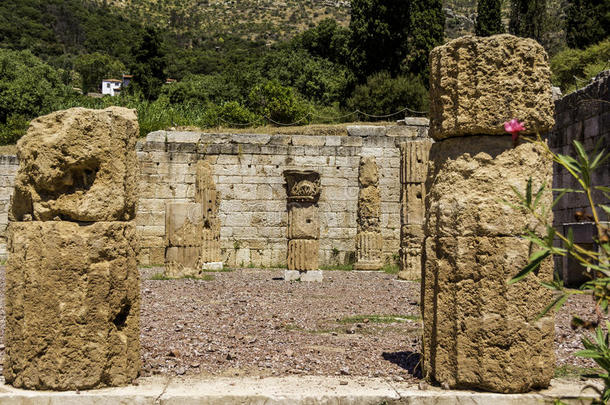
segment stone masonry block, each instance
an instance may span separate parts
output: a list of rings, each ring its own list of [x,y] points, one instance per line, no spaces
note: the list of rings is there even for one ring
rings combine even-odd
[[[503,203],[502,199],[516,205],[518,201],[511,187],[512,185],[523,193],[530,176],[535,192],[545,183],[547,191],[542,195],[541,204],[548,207],[552,205],[552,195],[550,188],[552,181],[552,165],[542,148],[531,143],[524,143],[513,149],[510,137],[474,136],[473,137],[451,138],[433,144],[430,154],[430,169],[426,185],[426,235],[445,236],[468,236],[521,235],[526,227],[546,235],[546,229],[536,229],[537,221],[531,216],[516,213],[513,208]]]
[[[288,239],[318,239],[320,234],[320,227],[319,208],[313,204],[293,203],[289,203],[288,212],[288,220],[287,235]]]
[[[553,265],[550,259],[544,261],[539,271],[518,283],[510,285],[506,282],[524,266],[530,253],[530,242],[518,237],[445,237],[436,240],[425,238],[425,275],[422,288],[424,327],[423,363],[426,376],[440,383],[447,383],[451,388],[487,390],[497,392],[523,392],[547,386],[554,373],[554,315],[547,315],[539,319],[539,315],[552,299],[552,292],[538,282],[550,282],[553,278]]]
[[[380,270],[383,266],[382,249],[383,251],[383,239],[380,232],[359,232],[356,237],[356,262],[354,265],[354,270]]]
[[[430,55],[430,136],[435,140],[468,135],[505,135],[503,123],[515,117],[525,123],[526,133],[545,132],[553,128],[554,120],[554,107],[550,80],[551,74],[548,62],[548,57],[543,47],[533,40],[504,34],[487,37],[466,36],[454,40],[445,45],[433,49]]]
[[[188,276],[197,276],[201,271],[201,250],[202,250],[201,246],[189,246],[187,247],[182,246],[178,247],[167,247],[165,253],[165,276],[173,278],[178,278]]]
[[[66,390],[87,389],[128,384],[138,376],[140,368],[139,314],[140,310],[139,275],[137,266],[138,244],[135,225],[131,222],[100,222],[84,225],[73,222],[55,221],[37,222],[12,222],[9,227],[9,257],[6,270],[6,314],[4,375],[7,382],[18,388],[45,390]]]
[[[20,166],[15,183],[15,191],[11,211],[11,219],[21,221],[25,215],[31,215],[34,220],[51,220],[58,217],[64,220],[81,221],[101,221],[130,220],[135,217],[138,195],[138,164],[135,147],[139,130],[135,110],[118,107],[111,107],[104,110],[94,110],[78,108],[55,112],[32,121],[26,134],[18,141],[18,155]]]

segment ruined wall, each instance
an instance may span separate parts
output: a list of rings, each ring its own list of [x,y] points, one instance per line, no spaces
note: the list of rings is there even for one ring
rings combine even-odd
[[[550,146],[554,152],[573,156],[577,155],[571,143],[575,140],[581,142],[590,155],[596,144],[600,142],[600,150],[604,148],[608,151],[610,147],[610,71],[605,71],[587,86],[564,97],[555,103],[556,113],[556,124],[549,137]],[[561,199],[554,211],[554,221],[557,227],[564,223],[576,222],[575,213],[579,211],[584,211],[588,204],[584,194],[572,194]],[[553,188],[580,188],[575,179],[560,165],[554,164]],[[606,161],[604,165],[595,172],[592,180],[594,185],[610,185],[610,161]],[[596,192],[595,197],[596,202],[608,204],[608,199],[604,199],[602,192]]]
[[[6,230],[8,223],[8,212],[10,203],[10,199],[14,191],[14,181],[19,165],[17,157],[13,155],[0,155],[0,258],[5,259],[6,257]]]
[[[198,160],[205,157],[213,166],[214,179],[221,201],[218,215],[221,223],[221,248],[225,264],[231,266],[273,266],[286,264],[288,214],[286,207],[286,193],[283,172],[287,170],[314,170],[320,174],[322,190],[319,202],[320,224],[320,266],[354,261],[356,245],[358,189],[358,170],[361,156],[375,156],[380,172],[381,214],[381,230],[384,240],[384,260],[393,260],[398,253],[400,233],[400,189],[399,176],[400,158],[399,143],[427,134],[427,127],[418,123],[414,125],[383,127],[358,127],[350,131],[348,136],[257,135],[206,134],[191,132],[153,132],[137,146],[141,166],[140,201],[137,219],[142,243],[141,264],[163,264],[165,203],[169,201],[193,201],[195,196],[195,167]]]

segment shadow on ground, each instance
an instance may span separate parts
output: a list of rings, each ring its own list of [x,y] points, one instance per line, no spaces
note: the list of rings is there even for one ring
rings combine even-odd
[[[402,351],[398,352],[386,352],[382,353],[382,357],[386,360],[397,365],[407,371],[408,373],[417,378],[421,378],[422,377],[420,361],[421,361],[421,354],[419,353],[408,351]]]

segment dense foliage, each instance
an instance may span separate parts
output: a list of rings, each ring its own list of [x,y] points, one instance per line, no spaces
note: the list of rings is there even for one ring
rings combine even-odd
[[[475,28],[475,32],[477,36],[489,36],[502,33],[505,31],[502,22],[502,0],[479,0],[477,4],[477,16]]]
[[[554,56],[551,60],[551,69],[553,73],[552,80],[554,85],[560,87],[564,94],[584,86],[588,83],[589,79],[595,76],[599,73],[609,68],[608,62],[610,59],[610,37],[604,41],[581,50],[577,49],[567,49]]]
[[[509,25],[509,32],[518,36],[532,38],[540,42],[544,42],[544,36],[548,26],[547,0],[511,0],[510,18]]]
[[[568,8],[566,12],[566,38],[568,46],[572,48],[582,48],[596,43],[606,38],[610,35],[610,1],[606,0],[570,0]]]
[[[101,108],[114,104],[138,109],[142,132],[172,126],[254,125],[317,122],[331,123],[349,119],[373,119],[377,115],[388,115],[406,109],[423,111],[427,109],[427,62],[429,50],[444,41],[446,13],[450,25],[474,9],[477,0],[352,0],[351,21],[348,28],[347,7],[338,3],[334,6],[287,0],[282,10],[274,0],[258,0],[255,8],[251,1],[218,3],[189,0],[129,0],[129,7],[116,6],[122,1],[86,0],[3,0],[0,4],[0,46],[3,75],[0,82],[0,137],[4,143],[17,140],[33,117],[58,109],[74,106]],[[564,26],[552,21],[554,6],[546,13],[539,11],[546,2],[555,5],[569,0],[512,0],[512,26],[521,36],[543,36],[545,46],[554,53],[562,45],[560,31],[553,31],[554,37],[545,34],[549,25]],[[599,69],[602,59],[591,57],[589,52],[566,51],[556,60],[566,60],[563,66],[556,65],[556,81],[571,87],[568,76],[584,77]],[[121,78],[122,74],[134,74],[134,79],[128,91],[122,91],[120,97],[97,99],[77,94],[99,91],[102,78]],[[601,0],[570,0],[574,6],[568,13],[577,25],[583,10],[599,18],[597,27],[606,27],[607,12],[599,9]],[[497,28],[499,0],[479,0],[479,29],[490,33]],[[599,29],[593,28],[579,34],[600,37]],[[444,6],[460,12],[459,16],[443,10]],[[164,84],[167,78],[177,79],[172,84]],[[545,18],[539,25],[536,21],[539,14]],[[354,114],[355,109],[370,115]]]

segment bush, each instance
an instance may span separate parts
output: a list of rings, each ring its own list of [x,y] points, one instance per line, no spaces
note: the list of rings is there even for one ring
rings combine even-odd
[[[590,79],[609,67],[608,62],[610,59],[610,38],[595,45],[590,46],[583,50],[572,49],[568,49],[557,54],[551,59],[552,81],[555,86],[559,86],[564,94],[568,93],[586,85]]]
[[[29,121],[22,116],[14,115],[8,117],[6,124],[0,124],[0,145],[7,145],[16,143],[18,139],[25,134],[29,125]]]
[[[231,101],[224,104],[218,108],[217,113],[219,123],[227,126],[249,126],[262,121],[262,118],[253,113],[236,101]]]
[[[292,88],[283,86],[276,80],[272,80],[260,85],[255,86],[250,93],[249,98],[249,104],[252,110],[270,120],[274,124],[289,124],[296,123],[303,124],[308,122],[308,118],[309,106],[296,95]]]
[[[366,84],[357,86],[352,95],[347,102],[349,110],[359,110],[365,113],[373,115],[387,115],[395,113],[405,108],[409,108],[418,111],[426,111],[428,107],[428,92],[421,79],[417,76],[399,76],[393,79],[388,72],[381,72],[368,77]]]
[[[44,113],[50,112],[57,101],[66,95],[67,90],[62,82],[60,73],[45,63],[28,51],[15,51],[0,49],[0,123],[6,124],[8,119],[13,116],[18,116],[28,118],[33,118]]]

